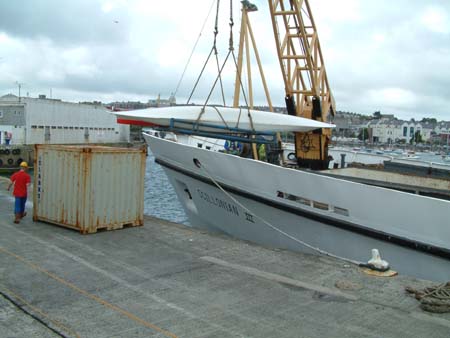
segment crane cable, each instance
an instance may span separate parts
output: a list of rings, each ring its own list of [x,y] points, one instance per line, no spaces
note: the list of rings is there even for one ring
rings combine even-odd
[[[206,107],[218,81],[220,80],[220,83],[222,87],[222,95],[224,102],[224,106],[226,105],[225,102],[223,90],[222,81],[221,75],[231,53],[233,49],[233,47],[231,44],[233,40],[232,37],[232,31],[234,23],[233,21],[232,6],[232,0],[230,0],[230,41],[229,50],[225,59],[221,67],[219,67],[219,63],[217,63],[218,69],[218,74],[205,101],[203,107],[202,114],[204,110],[204,107]],[[216,19],[216,24],[217,26],[219,11],[219,6],[217,6]],[[215,43],[216,43],[216,39],[215,38],[213,49],[216,48]],[[216,30],[218,33],[217,27],[216,25]]]
[[[176,96],[180,86],[191,60],[197,46],[204,30],[207,21],[212,11],[213,6],[216,0],[213,0],[210,7],[209,11],[203,23],[199,34],[186,63],[184,69],[174,92],[174,96]]]
[[[216,18],[215,22],[214,41],[213,47],[216,60],[216,65],[218,70],[220,69],[218,55],[217,46],[216,48],[216,43],[218,32],[218,26],[219,8],[220,0],[218,0],[217,5]],[[219,73],[219,77],[221,92],[222,97],[223,105],[226,106],[226,104],[223,86],[222,78],[220,75],[220,71]]]
[[[216,58],[216,62],[217,68],[219,75],[223,102],[225,106],[225,99],[222,80],[220,75],[224,67],[220,68],[218,57],[217,46],[216,44],[217,40],[217,36],[219,32],[218,27],[218,21],[220,4],[220,0],[217,0],[216,13],[214,35],[213,45],[208,56],[196,81],[187,102],[188,105],[194,93],[203,74],[206,67],[209,62],[210,58],[214,52]],[[218,79],[217,78],[213,86],[213,90],[218,80]],[[208,102],[211,92],[207,99]],[[224,64],[227,62],[225,60]],[[206,106],[206,103],[203,105]]]
[[[226,57],[221,67],[219,69],[218,58],[217,60],[218,70],[218,74],[198,116],[196,122],[197,123],[200,121],[201,117],[204,113],[207,105],[216,86],[218,81],[220,81],[222,96],[224,102],[224,106],[226,106],[224,96],[222,80],[221,76],[223,72],[225,66],[231,54],[235,66],[237,70],[238,68],[236,56],[234,52],[234,42],[233,29],[234,25],[233,10],[233,4],[232,0],[230,0],[230,9],[229,26],[230,30],[229,39],[229,49]],[[188,100],[188,104],[189,103],[201,77],[210,57],[213,52],[217,52],[216,45],[216,38],[218,33],[218,29],[219,3],[220,0],[218,0],[216,15],[216,25],[214,33],[214,43],[210,53],[207,59],[199,76]],[[247,109],[251,128],[253,131],[255,130],[253,120],[250,111],[247,98],[240,73],[238,78],[239,82],[239,85],[241,89]],[[241,111],[240,110],[238,121],[240,120]]]

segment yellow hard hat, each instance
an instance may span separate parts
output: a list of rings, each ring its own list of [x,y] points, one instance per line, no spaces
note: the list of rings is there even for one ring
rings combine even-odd
[[[28,166],[27,162],[24,161],[20,163],[20,167],[23,167],[28,168]]]

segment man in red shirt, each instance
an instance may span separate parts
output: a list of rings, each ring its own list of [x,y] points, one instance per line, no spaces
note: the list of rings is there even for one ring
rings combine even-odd
[[[15,198],[15,218],[14,223],[19,223],[21,218],[26,216],[25,208],[26,200],[27,200],[28,186],[31,182],[30,175],[26,172],[28,169],[28,164],[25,162],[20,162],[20,170],[12,175],[10,179],[12,181],[8,187],[8,192],[13,184],[14,186],[13,194]]]

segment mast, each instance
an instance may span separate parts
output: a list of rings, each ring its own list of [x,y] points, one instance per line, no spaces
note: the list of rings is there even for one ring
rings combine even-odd
[[[242,13],[239,44],[236,75],[234,93],[233,107],[239,107],[240,94],[243,89],[243,74],[244,55],[247,69],[247,76],[248,100],[247,104],[250,110],[254,108],[253,95],[252,70],[251,67],[250,42],[256,59],[261,79],[269,109],[272,113],[274,111],[271,99],[267,85],[259,53],[256,44],[249,18],[249,13],[257,11],[259,9],[247,0],[242,0]],[[252,143],[252,149],[253,155],[255,159],[258,159],[258,152],[257,154],[256,144]]]
[[[325,122],[329,120],[330,113],[334,116],[335,104],[329,85],[315,23],[311,11],[308,0],[268,0],[269,4],[278,57],[285,86],[285,98],[288,114]],[[298,163],[302,167],[314,169],[328,169],[328,145],[331,135],[331,129],[323,129],[311,132],[295,132],[295,151]]]

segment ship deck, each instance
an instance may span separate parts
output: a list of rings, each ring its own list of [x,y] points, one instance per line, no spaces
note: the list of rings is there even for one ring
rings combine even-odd
[[[450,178],[439,177],[439,178],[420,175],[416,175],[409,173],[392,172],[381,169],[369,169],[353,167],[347,167],[349,168],[327,170],[319,172],[320,174],[332,177],[344,179],[355,182],[362,183],[385,188],[398,190],[415,194],[443,199],[450,200]]]
[[[68,337],[267,337],[427,337],[447,337],[450,329],[450,314],[434,314],[421,311],[417,300],[404,293],[406,285],[421,288],[435,283],[402,276],[386,278],[368,276],[356,267],[335,259],[266,248],[220,235],[208,233],[147,216],[144,226],[84,235],[69,229],[32,221],[28,215],[19,225],[12,223],[13,198],[5,192],[5,181],[0,179],[0,225],[2,233],[0,239],[0,331],[4,337],[57,337],[61,334]]]

